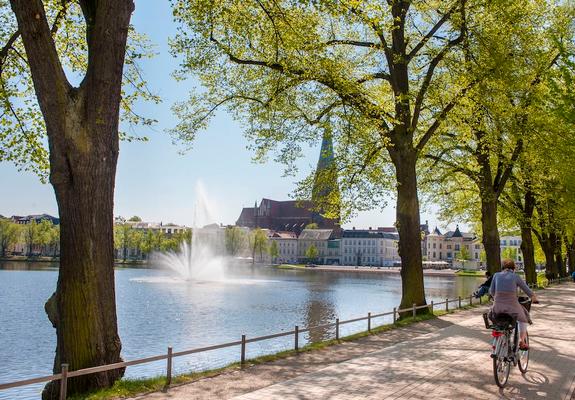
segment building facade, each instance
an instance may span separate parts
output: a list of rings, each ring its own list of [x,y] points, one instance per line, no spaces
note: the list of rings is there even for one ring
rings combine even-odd
[[[381,230],[354,230],[344,230],[342,238],[342,253],[341,257],[343,265],[360,266],[365,266],[388,267],[396,265],[400,262],[398,251],[398,237],[397,233],[386,232]]]

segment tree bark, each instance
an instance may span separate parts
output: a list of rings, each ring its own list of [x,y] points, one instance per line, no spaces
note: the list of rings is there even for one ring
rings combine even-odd
[[[562,247],[562,240],[560,236],[556,234],[555,233],[554,249],[555,259],[555,263],[557,267],[557,271],[560,277],[564,277],[567,275],[566,268],[563,258]]]
[[[532,226],[533,216],[535,208],[535,198],[532,191],[527,189],[523,197],[524,197],[523,207],[519,207],[522,215],[519,221],[521,232],[522,242],[520,246],[523,257],[525,275],[527,283],[532,284],[537,284],[537,275],[536,270]]]
[[[416,171],[416,153],[405,150],[397,152],[390,150],[395,168],[397,181],[397,194],[396,214],[397,228],[400,236],[399,247],[399,253],[401,260],[402,294],[400,309],[410,308],[414,305],[426,305],[422,265],[421,242],[421,232]],[[426,308],[417,312],[423,314],[428,312]]]
[[[565,241],[567,250],[567,262],[569,274],[572,274],[575,270],[575,238],[572,237],[571,241],[569,241],[567,237]]]
[[[546,262],[546,277],[552,279],[557,278],[558,273],[555,262],[555,254],[553,245],[551,235],[546,233],[541,233],[538,237],[539,242],[542,249],[544,253]]]
[[[482,195],[481,203],[482,211],[481,215],[482,231],[482,241],[486,255],[487,270],[493,274],[501,270],[500,240],[499,235],[497,221],[497,200],[493,194]]]
[[[79,0],[86,21],[88,52],[88,64],[85,78],[77,89],[70,85],[59,60],[41,0],[11,0],[28,59],[35,90],[46,125],[50,152],[50,181],[55,191],[60,217],[60,269],[56,291],[46,303],[46,313],[56,329],[57,337],[54,373],[60,372],[61,363],[68,363],[71,371],[120,361],[121,342],[118,336],[114,288],[113,199],[119,143],[118,131],[122,76],[129,22],[134,5],[132,0]],[[112,371],[73,378],[68,381],[68,393],[73,394],[110,386],[123,374],[122,368]],[[47,385],[42,395],[44,399],[59,399],[59,381]]]

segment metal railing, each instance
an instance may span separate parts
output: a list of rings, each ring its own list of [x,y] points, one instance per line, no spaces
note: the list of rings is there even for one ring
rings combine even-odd
[[[246,362],[246,352],[247,344],[294,335],[294,351],[299,351],[299,338],[300,334],[314,330],[335,327],[335,339],[340,340],[340,326],[361,321],[367,321],[367,332],[372,332],[372,319],[393,315],[393,324],[396,324],[398,315],[411,312],[414,318],[417,314],[418,309],[429,308],[433,315],[436,306],[445,305],[445,311],[449,312],[450,303],[457,303],[456,308],[463,308],[463,302],[467,302],[467,306],[473,305],[473,294],[468,298],[446,299],[439,303],[432,300],[429,304],[418,306],[414,304],[411,308],[400,309],[394,308],[393,311],[376,314],[368,312],[367,316],[341,321],[337,317],[334,323],[324,324],[301,329],[296,325],[293,330],[279,333],[256,337],[247,339],[246,335],[241,335],[241,340],[215,345],[176,352],[170,347],[166,348],[168,353],[145,358],[71,371],[68,364],[62,364],[60,373],[52,375],[39,377],[18,381],[0,384],[0,390],[5,390],[40,383],[60,380],[60,399],[65,400],[67,396],[67,386],[69,378],[87,375],[142,364],[166,360],[166,390],[172,382],[172,370],[173,358],[231,347],[240,346],[240,366],[244,366]],[[548,281],[548,285],[559,283],[571,279],[567,277]],[[482,304],[483,299],[479,298],[478,305]],[[533,287],[538,285],[529,285]]]

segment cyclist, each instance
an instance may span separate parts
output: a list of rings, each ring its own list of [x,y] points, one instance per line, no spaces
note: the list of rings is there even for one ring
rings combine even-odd
[[[526,342],[527,332],[527,325],[531,322],[528,311],[519,303],[517,295],[517,287],[521,288],[524,293],[531,298],[534,303],[538,302],[537,297],[527,285],[515,272],[515,264],[513,260],[509,259],[504,259],[502,265],[502,271],[494,274],[489,292],[494,299],[492,310],[493,315],[505,313],[512,316],[517,319],[518,323],[520,339],[519,349],[527,350],[528,346]]]

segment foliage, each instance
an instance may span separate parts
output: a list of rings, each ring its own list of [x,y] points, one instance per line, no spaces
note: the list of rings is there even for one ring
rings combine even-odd
[[[192,74],[199,78],[206,91],[192,93],[187,101],[176,105],[173,109],[182,121],[172,131],[175,139],[189,145],[198,130],[205,128],[221,106],[246,125],[246,136],[252,141],[256,161],[266,161],[269,156],[286,165],[286,173],[295,173],[295,160],[302,155],[304,144],[316,145],[327,130],[334,139],[338,179],[341,189],[341,211],[344,220],[356,211],[385,206],[388,193],[393,191],[395,173],[386,150],[398,148],[400,140],[409,140],[405,150],[423,146],[473,82],[466,77],[448,73],[446,69],[458,70],[458,64],[449,61],[461,43],[463,26],[462,14],[480,11],[481,2],[468,1],[468,10],[462,10],[464,2],[404,2],[405,13],[398,13],[401,7],[378,1],[305,2],[179,0],[174,2],[174,14],[181,27],[172,45],[174,52],[184,56],[184,62],[176,77],[183,79]],[[301,182],[296,195],[300,198],[312,198],[314,173]],[[394,42],[398,31],[405,39],[406,48],[398,48]]]
[[[276,240],[272,240],[270,245],[269,248],[269,253],[273,261],[275,261],[279,255],[279,248],[278,244]]]
[[[314,244],[312,244],[306,249],[305,253],[305,257],[312,262],[316,260],[319,254],[319,252],[317,248]]]
[[[250,248],[252,252],[253,262],[255,262],[255,256],[257,252],[260,257],[260,262],[263,261],[263,256],[268,250],[268,237],[265,231],[258,228],[251,231],[249,239]]]
[[[471,255],[468,249],[465,245],[462,245],[460,250],[457,254],[456,257],[461,260],[469,260],[471,259]]]
[[[305,226],[305,229],[319,229],[319,227],[317,223],[310,223]]]
[[[15,164],[19,170],[31,171],[39,175],[42,181],[46,181],[49,172],[48,153],[44,121],[37,102],[30,74],[26,53],[17,28],[16,20],[8,1],[0,0],[0,162],[5,161]],[[44,0],[44,6],[61,62],[71,81],[79,81],[86,71],[88,54],[86,40],[86,25],[78,2],[67,0]],[[129,33],[122,92],[122,120],[132,126],[137,124],[152,125],[155,121],[137,114],[134,110],[135,102],[142,100],[158,103],[160,99],[149,88],[139,64],[139,60],[152,57],[154,53],[153,48],[146,36],[136,32],[131,26]],[[120,136],[125,140],[148,140],[144,137],[137,137],[124,132]]]
[[[12,245],[16,244],[19,239],[21,235],[21,232],[18,225],[7,219],[0,218],[0,256],[4,256],[6,252]]]
[[[236,256],[240,254],[246,244],[246,235],[244,231],[240,227],[234,226],[228,226],[225,231],[225,245],[227,253],[231,256]]]
[[[505,247],[502,252],[501,257],[504,259],[509,259],[516,260],[517,258],[517,248],[509,247]]]

